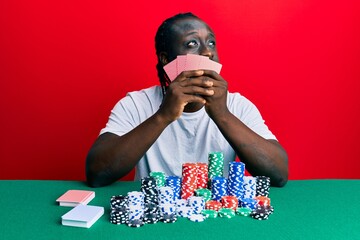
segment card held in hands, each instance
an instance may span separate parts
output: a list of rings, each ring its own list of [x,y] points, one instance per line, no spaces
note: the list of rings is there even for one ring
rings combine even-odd
[[[217,72],[219,75],[222,67],[222,64],[219,63],[212,60],[205,56],[193,54],[187,54],[185,55],[180,55],[175,59],[163,67],[170,81],[172,81],[180,74],[184,71],[195,70],[201,70],[199,69],[207,70],[211,70]]]

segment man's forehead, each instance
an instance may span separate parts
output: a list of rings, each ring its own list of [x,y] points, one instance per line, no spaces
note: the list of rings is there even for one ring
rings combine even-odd
[[[187,19],[182,19],[178,20],[173,24],[172,29],[175,32],[181,33],[185,33],[191,31],[201,28],[207,28],[211,33],[212,31],[208,25],[204,22],[198,19],[194,18],[185,18]]]

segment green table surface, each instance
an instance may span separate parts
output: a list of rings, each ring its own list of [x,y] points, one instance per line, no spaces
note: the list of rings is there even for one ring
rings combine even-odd
[[[109,201],[111,196],[121,194],[140,189],[140,182],[117,182],[110,186],[95,189],[87,187],[84,182],[68,181],[8,180],[0,180],[0,215],[0,240],[27,239],[74,239],[78,240],[103,239],[212,239],[334,239],[360,239],[360,180],[305,180],[289,181],[284,188],[271,188],[270,193],[271,202],[274,208],[274,214],[270,216],[268,220],[259,221],[248,217],[237,216],[231,219],[218,218],[196,223],[184,218],[179,218],[177,222],[172,224],[161,223],[145,225],[140,228],[132,228],[125,225],[114,225],[109,222]],[[96,195],[89,205],[105,206],[105,213],[90,229],[84,228],[61,226],[61,216],[72,208],[59,206],[55,200],[68,189],[77,189],[94,190]]]

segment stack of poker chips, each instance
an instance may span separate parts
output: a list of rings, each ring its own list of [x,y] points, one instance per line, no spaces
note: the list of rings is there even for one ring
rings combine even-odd
[[[191,208],[192,207],[194,215],[195,214],[200,214],[201,212],[201,211],[205,209],[205,201],[203,197],[193,196],[188,199],[188,204]]]
[[[145,224],[143,222],[144,211],[145,207],[145,201],[144,203],[145,195],[140,191],[131,191],[133,192],[128,192],[128,196],[129,206],[128,210],[129,212],[129,220],[128,225],[131,226],[135,225],[136,226]]]
[[[144,223],[149,224],[153,224],[157,223],[159,219],[160,211],[158,205],[153,203],[145,203],[145,206],[143,219]]]
[[[205,208],[205,202],[204,198],[197,196],[192,196],[187,199],[188,200],[182,199],[177,200],[176,204],[176,208],[177,216],[187,218],[192,221],[197,222],[201,222],[205,220],[205,218],[202,212]]]
[[[207,187],[208,181],[208,164],[206,163],[196,163],[197,169],[197,185],[196,189],[205,188]]]
[[[181,198],[183,199],[187,199],[192,196],[193,196],[197,186],[197,165],[194,163],[184,163],[182,166],[182,179]]]
[[[228,194],[232,196],[236,196],[239,201],[241,201],[244,196],[244,187],[243,189],[245,170],[245,164],[241,162],[231,162],[230,161],[229,166],[228,186],[227,188]]]
[[[117,196],[112,196],[110,200],[110,222],[114,224],[127,224],[129,220],[129,216],[128,209],[129,205],[128,204],[128,198],[127,196],[119,195],[115,195]]]
[[[161,221],[165,223],[171,223],[176,222],[177,217],[183,217],[195,222],[200,222],[207,218],[213,218],[218,217],[231,218],[235,216],[235,213],[241,216],[249,216],[255,219],[261,220],[268,219],[269,215],[273,212],[273,208],[270,204],[269,194],[270,178],[262,176],[257,177],[245,176],[245,165],[240,162],[233,162],[229,163],[229,175],[226,179],[223,175],[224,159],[223,153],[218,152],[209,153],[209,166],[205,163],[183,163],[182,178],[177,176],[167,176],[162,172],[151,172],[148,177],[141,179],[141,192],[129,192],[127,196],[114,196],[111,200],[111,208],[110,219],[112,223],[120,224],[123,223],[133,227],[137,227],[142,226],[146,223],[151,224]]]
[[[221,177],[217,176],[218,177],[213,177],[211,181],[211,185],[212,199],[215,200],[220,201],[222,197],[228,195],[227,192],[227,185],[228,181],[225,177]]]
[[[164,222],[165,223],[173,223],[177,221],[176,210],[176,206],[174,202],[174,193],[172,188],[168,186],[163,186],[158,188],[159,192],[159,201],[160,217],[160,221]]]
[[[168,176],[166,179],[166,186],[171,187],[173,191],[174,195],[174,200],[182,198],[181,197],[181,178],[177,176]]]
[[[150,172],[150,177],[154,177],[156,179],[156,183],[158,187],[160,187],[165,186],[166,182],[166,177],[165,173],[161,172]]]
[[[157,182],[155,178],[150,176],[142,179],[141,180],[141,191],[144,195],[144,203],[151,203],[158,204],[158,193]]]
[[[210,181],[215,177],[221,177],[223,176],[224,162],[224,156],[222,152],[210,152],[208,155],[208,178]]]
[[[264,196],[268,197],[269,196],[270,184],[270,178],[265,176],[257,176],[256,179],[256,196]]]
[[[254,198],[256,195],[256,177],[248,176],[244,176],[244,181],[243,185],[244,191],[244,198]]]

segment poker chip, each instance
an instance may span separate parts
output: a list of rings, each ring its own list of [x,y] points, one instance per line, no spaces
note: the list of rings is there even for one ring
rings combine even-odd
[[[253,199],[257,200],[258,204],[258,205],[263,206],[268,206],[272,205],[270,203],[270,198],[263,196],[257,196]]]
[[[211,201],[206,202],[205,207],[206,209],[218,211],[221,209],[222,205],[221,203],[215,200],[211,200]]]
[[[211,190],[209,189],[203,188],[199,188],[201,189],[196,189],[195,191],[195,195],[198,196],[200,196],[204,198],[205,202],[210,201],[212,199]]]
[[[159,215],[155,213],[147,213],[149,214],[145,214],[143,218],[143,221],[147,224],[154,224],[158,222],[159,220]]]
[[[256,209],[252,210],[252,212],[250,214],[251,217],[258,220],[267,220],[270,214],[264,207],[257,207]]]
[[[236,214],[234,210],[229,208],[221,208],[218,212],[219,217],[226,218],[233,218]]]
[[[257,206],[257,202],[258,204],[257,200],[250,198],[245,198],[241,200],[240,205],[242,207],[250,208],[251,209],[255,209]]]
[[[141,191],[144,195],[144,203],[151,203],[158,204],[158,197],[159,199],[158,192],[157,183],[155,178],[150,176],[141,179]]]
[[[256,179],[256,196],[264,196],[268,197],[269,196],[270,186],[270,178],[265,176],[257,176]]]
[[[129,204],[128,206],[128,197],[123,195],[114,195],[116,196],[112,196],[110,200],[110,207],[111,209],[115,208],[119,208],[123,207],[128,208]]]
[[[256,195],[256,177],[248,176],[244,176],[243,189],[244,187],[244,198],[254,198]]]
[[[166,179],[166,186],[171,187],[173,191],[174,197],[174,201],[181,198],[181,178],[177,176],[168,176]]]
[[[224,218],[232,218],[237,215],[250,217],[257,220],[267,220],[274,211],[269,197],[270,185],[270,178],[263,176],[252,177],[250,176],[244,176],[245,166],[243,162],[229,162],[229,174],[227,178],[223,177],[224,161],[224,155],[220,152],[211,152],[208,156],[208,160],[209,164],[203,163],[184,163],[182,166],[182,178],[178,176],[170,176],[166,177],[164,172],[150,172],[149,176],[141,179],[141,187],[140,191],[131,191],[124,195],[115,195],[110,198],[110,223],[115,224],[123,224],[135,228],[141,227],[145,224],[154,224],[160,221],[164,223],[175,223],[178,217],[183,217],[188,219],[193,222],[202,222],[206,219],[219,217]]]
[[[164,223],[175,223],[177,220],[176,214],[163,214],[165,215],[161,216],[160,221]]]
[[[159,197],[159,204],[173,204],[174,202],[174,193],[172,188],[168,186],[158,187]]]
[[[239,203],[238,204],[238,200],[236,196],[223,196],[221,199],[222,206],[225,208],[230,208],[234,210],[235,212],[238,207]]]
[[[165,186],[166,182],[166,177],[165,173],[161,172],[150,172],[150,177],[154,177],[156,180],[157,187],[161,187]]]
[[[208,209],[204,209],[203,211],[202,209],[202,214],[207,218],[217,218],[218,214],[218,212],[214,210]]]
[[[208,155],[208,178],[211,182],[214,177],[221,177],[223,176],[224,162],[224,156],[222,152],[210,152]]]
[[[196,214],[200,214],[203,209],[205,209],[205,201],[203,197],[195,196],[193,196],[188,199],[188,206],[189,206],[193,209],[193,213]]]
[[[213,201],[214,200],[220,201],[222,197],[228,195],[227,190],[227,180],[225,177],[221,177],[218,176],[214,177],[213,177],[211,181],[211,189]]]
[[[228,195],[237,197],[237,199],[242,199],[244,196],[244,190],[243,186],[244,182],[245,166],[245,164],[241,162],[235,162],[235,161],[229,163],[229,174],[228,178],[227,191]]]
[[[111,209],[110,214],[110,222],[114,224],[127,224],[129,220],[129,214],[127,208],[123,207],[117,207],[119,208],[115,208]]]
[[[265,209],[270,215],[273,214],[274,210],[273,206],[264,206]]]
[[[197,165],[194,163],[184,163],[182,166],[182,179],[181,198],[183,199],[187,199],[192,196],[193,196],[197,186]]]
[[[144,221],[140,219],[133,219],[135,220],[130,220],[127,225],[130,227],[132,227],[136,228],[140,227],[144,225]]]
[[[196,189],[203,188],[207,188],[208,180],[208,164],[206,163],[196,163],[197,171],[197,185]]]
[[[236,214],[243,216],[249,216],[251,214],[252,210],[250,208],[242,207],[240,209],[239,207],[236,211]]]
[[[194,214],[190,216],[189,219],[190,221],[195,222],[203,222],[205,220],[205,216],[201,214]]]

